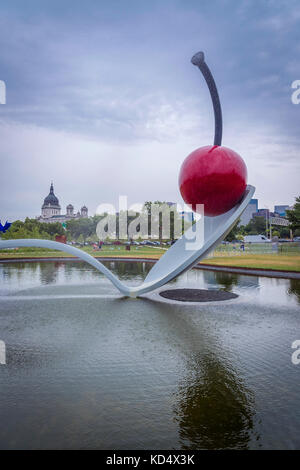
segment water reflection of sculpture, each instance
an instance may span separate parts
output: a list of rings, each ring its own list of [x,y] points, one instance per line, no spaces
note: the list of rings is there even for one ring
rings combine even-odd
[[[217,358],[214,351],[210,354],[196,354],[189,366],[191,373],[180,385],[177,395],[177,403],[175,407],[175,416],[180,428],[179,432],[181,446],[185,449],[247,449],[253,437],[257,439],[253,434],[254,422],[254,398],[252,393],[245,385],[236,372],[232,369],[231,364]]]
[[[190,321],[186,321],[184,331],[188,338],[188,354],[186,363],[188,374],[180,383],[176,397],[176,403],[174,407],[175,419],[179,426],[180,445],[184,449],[248,449],[251,440],[259,441],[260,437],[254,429],[255,409],[254,393],[246,386],[240,373],[235,367],[226,350],[221,350],[218,340],[207,322],[198,324],[195,329]]]
[[[255,430],[255,407],[254,394],[244,381],[241,373],[234,364],[233,359],[226,349],[220,349],[220,341],[210,321],[205,313],[195,307],[196,315],[193,320],[193,308],[189,305],[187,317],[182,310],[170,310],[168,305],[162,304],[158,307],[163,321],[159,324],[162,335],[165,329],[165,341],[169,342],[180,350],[180,356],[184,356],[185,368],[185,377],[180,381],[177,391],[174,396],[175,402],[173,407],[174,417],[179,427],[179,441],[181,449],[245,449],[249,447],[252,440],[256,442],[261,438]],[[157,304],[153,302],[157,309]]]

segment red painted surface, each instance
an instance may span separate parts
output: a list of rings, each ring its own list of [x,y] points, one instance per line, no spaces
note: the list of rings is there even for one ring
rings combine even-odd
[[[65,235],[64,235],[58,235],[55,237],[55,241],[58,242],[65,243],[66,245],[67,239]]]
[[[204,204],[204,214],[207,216],[216,216],[225,213],[237,204],[241,199],[245,190],[247,182],[247,168],[242,158],[235,152],[228,148],[220,146],[206,146],[193,151],[184,161],[181,168],[179,178],[179,186],[181,194],[185,202],[195,211],[196,209],[196,204]]]

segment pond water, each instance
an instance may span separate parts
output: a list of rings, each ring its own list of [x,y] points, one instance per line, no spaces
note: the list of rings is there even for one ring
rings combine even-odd
[[[211,304],[169,303],[148,298],[130,299],[122,298],[108,280],[87,264],[73,261],[60,262],[0,263],[0,339],[6,343],[6,365],[0,365],[0,449],[54,448],[115,449],[239,449],[274,448],[291,449],[300,448],[300,366],[292,363],[292,342],[300,338],[300,281],[276,279],[192,270],[166,286],[224,289],[239,294],[238,299]],[[129,283],[137,284],[145,277],[151,266],[144,263],[108,262],[108,266]]]

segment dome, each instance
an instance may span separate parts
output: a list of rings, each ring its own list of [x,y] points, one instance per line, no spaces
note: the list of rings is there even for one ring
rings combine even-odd
[[[43,206],[47,206],[52,205],[50,206],[55,206],[58,208],[60,208],[59,204],[59,200],[58,199],[55,195],[54,192],[53,183],[51,183],[50,190],[49,194],[48,195],[44,200],[44,202]]]
[[[67,209],[74,209],[74,206],[71,204],[70,203],[67,207]]]
[[[85,206],[82,206],[81,210],[86,211],[89,209],[84,205]]]

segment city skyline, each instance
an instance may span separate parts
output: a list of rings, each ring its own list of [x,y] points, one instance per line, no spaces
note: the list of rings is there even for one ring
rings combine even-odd
[[[39,216],[35,216],[40,222],[46,221],[59,222],[68,220],[74,218],[88,217],[88,209],[84,204],[80,210],[74,212],[74,206],[70,203],[62,205],[60,204],[61,196],[57,197],[56,191],[54,189],[54,184],[51,180],[50,193],[46,197],[41,207],[41,213]],[[251,199],[251,200],[240,220],[240,225],[247,225],[252,218],[257,215],[264,215],[264,211],[272,215],[273,214],[281,217],[285,217],[285,210],[293,206],[285,204],[278,205],[274,205],[274,211],[267,208],[259,207],[259,202],[257,198]],[[66,206],[66,214],[61,214],[62,206]],[[171,205],[176,204],[175,202],[161,201],[162,202]],[[184,211],[188,214],[193,214],[193,212],[190,208],[190,212]],[[49,196],[52,198],[50,202],[48,200]],[[96,213],[90,214],[93,216],[97,214],[97,210]],[[117,213],[119,208],[116,207]],[[129,209],[130,204],[128,206]]]

